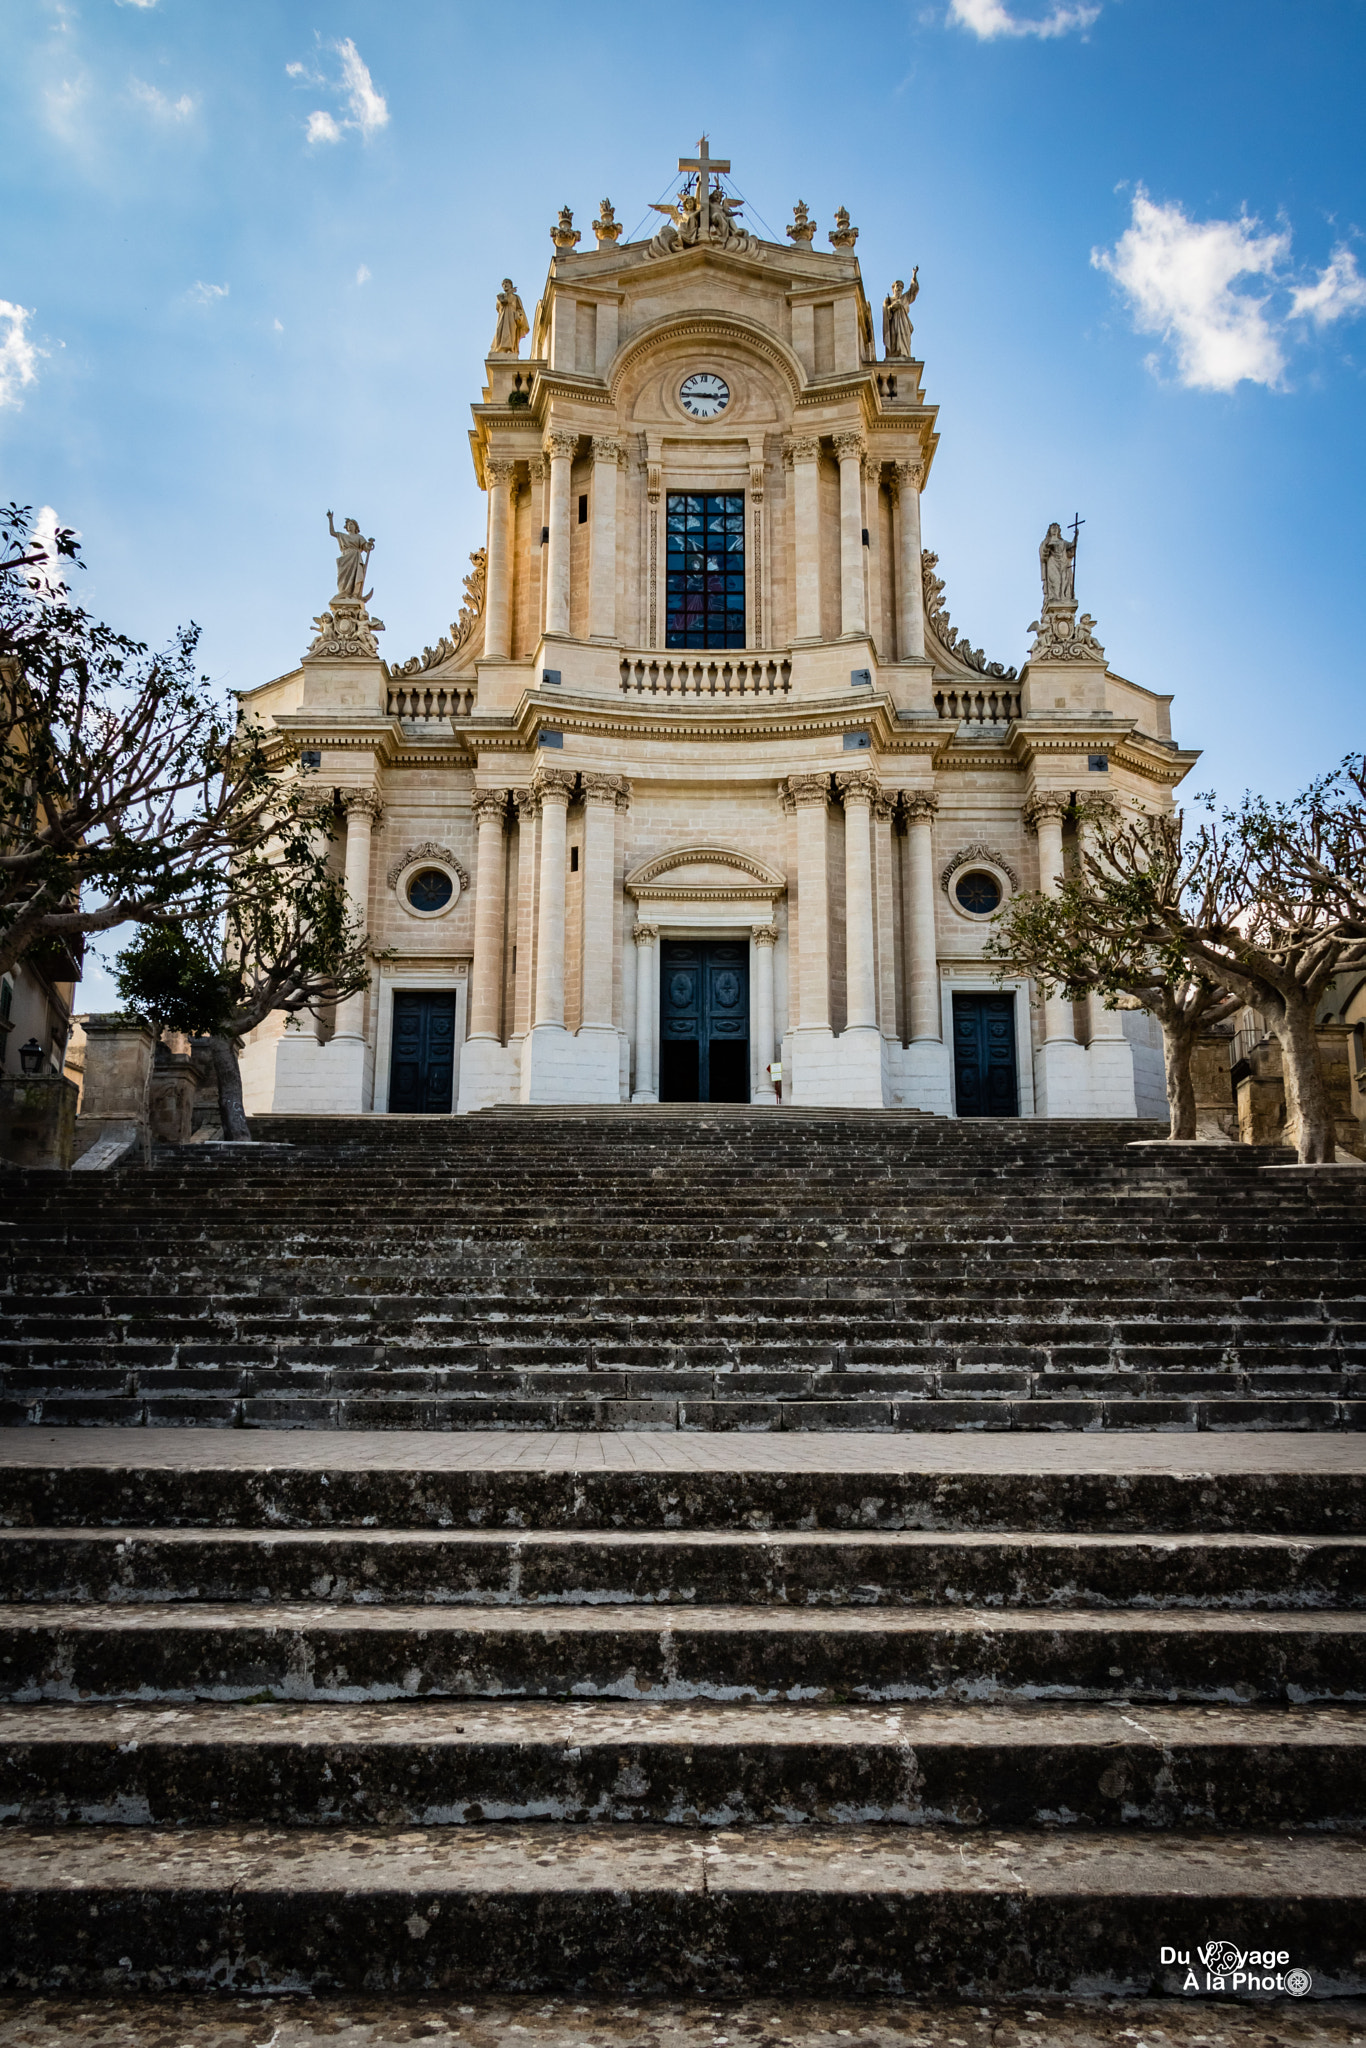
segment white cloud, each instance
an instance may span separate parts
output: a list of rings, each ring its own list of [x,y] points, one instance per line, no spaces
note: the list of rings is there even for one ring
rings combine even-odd
[[[43,598],[55,602],[66,596],[68,589],[62,558],[56,551],[56,534],[60,522],[53,507],[44,504],[40,509],[31,529],[30,537],[44,552],[46,559],[25,572],[27,579]]]
[[[1013,13],[1003,0],[950,0],[947,23],[971,30],[983,41],[1004,37],[1018,38],[1032,36],[1049,39],[1090,28],[1101,12],[1101,4],[1086,4],[1086,0],[1056,0],[1044,16],[1022,17]]]
[[[276,317],[273,321],[273,328],[275,332],[280,333],[284,331],[283,323]]]
[[[1320,272],[1315,284],[1295,288],[1289,317],[1310,319],[1320,329],[1344,317],[1366,310],[1366,280],[1358,271],[1355,253],[1343,243],[1334,249],[1328,266]]]
[[[341,118],[321,108],[310,112],[306,124],[306,139],[310,144],[339,142],[346,130],[357,131],[366,142],[389,122],[389,111],[384,96],[376,90],[369,70],[361,58],[353,40],[348,38],[329,46],[341,57],[341,77],[332,79],[311,70],[301,62],[292,62],[285,67],[287,76],[344,97],[347,113]]]
[[[0,300],[0,408],[22,405],[20,391],[37,380],[37,359],[42,352],[26,333],[26,324],[32,316],[31,310],[5,300]]]
[[[184,93],[174,102],[156,87],[134,77],[130,82],[129,90],[132,97],[157,119],[183,123],[192,116],[198,104],[193,96]]]
[[[230,292],[230,286],[226,284],[220,285],[197,280],[193,287],[185,295],[191,303],[204,306],[209,306],[228,296]]]
[[[116,4],[120,6],[132,5],[141,9],[149,9],[155,7],[157,0],[116,0]]]
[[[1131,224],[1112,250],[1092,249],[1091,263],[1109,274],[1128,298],[1137,329],[1162,335],[1175,351],[1179,378],[1187,388],[1230,391],[1243,380],[1274,388],[1282,382],[1285,363],[1275,324],[1267,315],[1268,298],[1234,290],[1235,282],[1244,277],[1272,277],[1290,249],[1289,233],[1259,232],[1259,221],[1246,215],[1232,220],[1192,221],[1178,203],[1156,204],[1140,186],[1133,197]]]
[[[359,287],[371,279],[371,273],[367,265],[361,264],[356,272],[356,283]]]

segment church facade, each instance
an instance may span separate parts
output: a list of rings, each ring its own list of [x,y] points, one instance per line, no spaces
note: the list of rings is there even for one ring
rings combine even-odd
[[[1076,538],[1053,526],[1040,547],[1040,615],[1022,672],[989,661],[949,623],[936,557],[922,549],[921,506],[939,442],[909,319],[918,283],[895,283],[874,316],[844,210],[824,239],[800,202],[783,245],[752,235],[704,140],[652,238],[628,242],[605,201],[587,248],[567,209],[551,232],[555,256],[531,318],[506,279],[469,445],[489,517],[459,619],[436,645],[392,668],[381,656],[365,584],[370,545],[353,519],[338,530],[338,587],[299,666],[242,698],[245,713],[277,728],[283,771],[309,774],[338,820],[338,859],[379,954],[371,987],[317,1027],[273,1020],[254,1034],[242,1061],[249,1109],[446,1114],[492,1105],[720,1100],[924,1109],[959,1115],[1103,1116],[1164,1113],[1160,1042],[1144,1014],[1044,1001],[983,958],[992,917],[1011,895],[1060,877],[1081,796],[1164,806],[1195,758],[1171,740],[1170,700],[1114,674],[1075,593]]]

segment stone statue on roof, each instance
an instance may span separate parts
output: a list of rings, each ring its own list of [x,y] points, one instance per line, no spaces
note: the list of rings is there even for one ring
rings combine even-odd
[[[887,359],[909,359],[911,355],[911,340],[913,329],[908,309],[918,296],[918,266],[915,267],[909,287],[899,278],[883,301],[883,332],[884,354]]]
[[[505,278],[496,299],[497,318],[495,334],[490,349],[490,354],[518,356],[520,342],[530,329],[521,300],[511,279]]]

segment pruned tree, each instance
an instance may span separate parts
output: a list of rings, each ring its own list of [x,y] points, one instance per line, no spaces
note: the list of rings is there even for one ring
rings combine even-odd
[[[295,790],[282,783],[264,731],[235,724],[218,690],[195,668],[198,628],[183,627],[161,654],[97,621],[68,599],[59,564],[78,559],[75,537],[61,528],[50,544],[37,535],[29,509],[13,505],[0,512],[0,970],[10,969],[35,943],[79,938],[126,922],[212,917],[224,908],[229,857],[287,829]]]
[[[252,851],[238,858],[222,918],[148,923],[119,955],[114,968],[121,1001],[162,1028],[199,1038],[213,1065],[225,1138],[239,1143],[251,1138],[243,1104],[239,1051],[243,1038],[276,1011],[319,1018],[328,1006],[369,986],[371,953],[365,930],[350,914],[342,880],[327,871],[325,850],[315,845],[284,858],[278,848]]]

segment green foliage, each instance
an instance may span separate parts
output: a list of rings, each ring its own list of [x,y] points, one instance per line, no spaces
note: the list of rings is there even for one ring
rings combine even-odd
[[[230,980],[200,936],[186,926],[150,925],[142,927],[117,959],[115,976],[121,1002],[131,1011],[147,1016],[158,1028],[195,1036],[222,1032],[235,1007]]]

